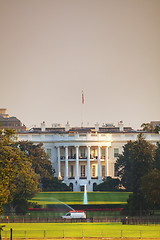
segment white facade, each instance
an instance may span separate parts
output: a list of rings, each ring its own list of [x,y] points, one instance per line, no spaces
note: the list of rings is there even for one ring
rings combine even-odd
[[[63,128],[45,128],[45,123],[42,124],[41,128],[35,128],[27,132],[21,133],[18,136],[18,140],[31,141],[35,143],[43,143],[44,148],[49,156],[53,166],[55,170],[55,174],[59,179],[64,181],[67,185],[72,187],[73,191],[79,191],[83,190],[85,183],[87,186],[87,191],[93,191],[93,184],[100,184],[106,176],[116,177],[115,169],[114,167],[116,160],[117,156],[122,153],[123,147],[129,140],[135,141],[139,132],[134,130],[130,128],[123,128],[122,122],[120,122],[119,127],[103,127],[98,129],[97,128],[68,128],[67,124],[67,129]],[[144,133],[145,139],[149,141],[153,144],[160,142],[160,134],[152,133]]]

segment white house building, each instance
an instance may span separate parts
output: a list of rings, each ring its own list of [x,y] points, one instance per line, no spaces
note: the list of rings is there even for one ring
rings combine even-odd
[[[26,141],[27,140],[37,143],[43,143],[44,148],[49,156],[55,171],[55,176],[62,180],[75,191],[83,191],[85,183],[87,186],[87,191],[93,191],[94,184],[100,184],[107,176],[116,177],[115,164],[117,156],[122,153],[124,145],[130,140],[136,140],[140,131],[136,131],[129,127],[124,127],[123,123],[121,120],[116,128],[113,124],[107,124],[100,127],[97,123],[94,128],[88,127],[71,127],[68,122],[64,128],[59,125],[55,125],[51,128],[46,128],[44,121],[41,125],[41,128],[33,128],[28,131],[18,134],[18,139]],[[144,132],[145,139],[153,144],[160,142],[160,134],[158,133]]]

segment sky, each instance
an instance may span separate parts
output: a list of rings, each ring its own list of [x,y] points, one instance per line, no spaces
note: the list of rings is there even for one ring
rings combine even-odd
[[[160,13],[160,0],[22,0],[0,0],[0,108],[7,108],[8,115],[17,117],[29,128],[34,125],[39,126],[43,120],[49,128],[52,123],[60,123],[64,126],[68,120],[72,126],[81,126],[82,120],[85,126],[93,126],[97,121],[100,125],[104,123],[117,123],[122,120],[125,126],[130,126],[137,130],[142,123],[160,119]],[[85,102],[82,106],[82,89],[84,93]]]

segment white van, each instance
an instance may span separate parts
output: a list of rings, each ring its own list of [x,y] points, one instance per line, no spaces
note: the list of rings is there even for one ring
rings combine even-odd
[[[86,218],[86,215],[84,211],[71,211],[69,212],[65,215],[61,217],[64,219],[73,219],[74,218],[79,219]]]

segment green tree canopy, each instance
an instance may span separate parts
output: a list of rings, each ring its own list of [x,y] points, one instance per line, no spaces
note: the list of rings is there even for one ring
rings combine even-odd
[[[156,169],[153,169],[153,170],[143,177],[142,180],[141,188],[144,195],[146,195],[146,196],[150,203],[153,207],[153,208],[158,207],[160,207],[160,170]]]
[[[123,148],[123,153],[119,155],[117,159],[116,164],[115,166],[117,171],[117,175],[120,177],[122,185],[126,188],[127,191],[132,191],[135,189],[139,189],[141,180],[141,178],[151,170],[153,166],[154,160],[155,147],[144,139],[142,134],[139,134],[137,140],[135,141],[129,141]]]
[[[132,150],[133,154],[133,185],[132,187],[133,191],[136,191],[140,189],[141,182],[141,178],[152,170],[154,161],[155,146],[148,142],[144,139],[142,134],[139,134],[138,137],[137,141],[134,142],[134,145]]]
[[[25,152],[25,153],[30,159],[32,163],[32,167],[36,173],[40,175],[41,179],[51,179],[54,175],[54,171],[52,167],[51,161],[50,161],[48,156],[44,150],[43,148],[43,144],[42,143],[36,144],[30,141],[20,141],[16,143],[15,143],[21,151]]]
[[[153,127],[153,125],[149,123],[143,123],[141,126],[143,131],[147,131],[155,133],[158,133],[160,131],[160,127],[158,126]]]
[[[116,178],[116,179],[109,177],[107,177],[105,181],[102,183],[94,187],[96,188],[93,190],[98,191],[117,191],[119,188],[120,180]]]
[[[143,123],[141,126],[143,131],[151,131],[151,133],[154,129],[153,126],[149,123]]]
[[[13,141],[15,137],[14,133],[16,133],[14,131],[10,130],[3,130],[5,131],[0,131],[0,211],[2,214],[2,206],[7,203],[12,207],[16,209],[15,198],[18,202],[18,199],[24,200],[26,201],[34,195],[38,190],[38,175],[33,171],[31,162],[23,152],[15,146]]]
[[[127,191],[132,191],[133,187],[133,161],[134,157],[133,156],[134,152],[131,150],[134,149],[134,143],[131,141],[130,141],[124,146],[123,147],[123,154],[120,154],[117,159],[115,166],[117,172],[117,176],[121,179],[121,184],[125,187]]]
[[[142,134],[139,134],[137,140],[133,142],[133,141],[128,142],[124,147],[123,149],[123,153],[117,158],[116,167],[116,168],[118,172],[118,176],[120,177],[122,184],[128,191],[132,191],[134,193],[130,197],[127,204],[126,209],[132,214],[137,213],[138,210],[140,214],[150,207],[149,202],[145,195],[143,194],[141,186],[142,184],[142,179],[145,175],[149,174],[152,169],[153,169],[154,159],[155,147],[144,139]]]
[[[46,191],[71,191],[70,187],[66,185],[66,184],[59,180],[58,179],[57,177],[53,177],[50,179],[45,179],[45,181],[43,181],[43,189]]]
[[[154,163],[154,168],[158,169],[159,171],[160,169],[160,143],[157,142],[157,147],[156,148],[154,160],[155,160]]]
[[[55,177],[54,176],[55,171],[54,170],[52,167],[51,160],[50,162],[49,157],[45,151],[42,143],[36,144],[32,143],[34,142],[26,141],[20,141],[14,144],[19,147],[18,148],[26,154],[31,161],[32,165],[32,167],[36,173],[40,176],[40,181],[42,185],[42,190],[47,191],[70,191],[70,188],[64,183],[63,183],[60,181]]]

